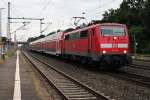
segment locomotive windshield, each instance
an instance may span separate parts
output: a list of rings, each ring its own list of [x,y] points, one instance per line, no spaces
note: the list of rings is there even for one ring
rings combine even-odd
[[[125,31],[123,27],[115,26],[101,26],[101,32],[102,36],[125,36]]]

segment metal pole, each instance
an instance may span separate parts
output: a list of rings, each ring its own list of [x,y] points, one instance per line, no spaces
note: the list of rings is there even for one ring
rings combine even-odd
[[[0,40],[1,42],[2,32],[1,28],[2,30],[1,25],[2,27],[1,23],[2,25],[1,20],[1,15],[2,17],[1,13],[2,9],[0,7]]]
[[[8,42],[7,46],[8,44],[7,48],[9,49],[10,41],[10,37],[11,39],[10,34],[10,2],[8,2],[8,16],[7,29],[7,36]]]
[[[14,37],[14,48],[17,47],[16,35],[16,31],[15,30]]]
[[[40,19],[40,36],[42,33],[42,19]]]
[[[29,20],[44,20],[44,18],[24,18],[26,17],[18,18],[10,17],[10,19],[14,19],[18,20],[16,19],[20,20],[18,19]]]
[[[2,38],[1,26],[1,8],[0,10],[0,60],[2,57],[2,44],[1,41],[2,43],[1,39],[2,40],[1,36]]]
[[[0,58],[2,58],[3,50],[2,35],[2,20],[1,22],[2,16],[2,10],[5,8],[0,8]]]
[[[2,32],[2,20],[1,22],[2,16],[2,10],[6,8],[0,8],[0,40],[1,42]]]
[[[134,56],[136,59],[136,52],[137,50],[136,45],[137,45],[136,42],[136,38],[134,33]]]

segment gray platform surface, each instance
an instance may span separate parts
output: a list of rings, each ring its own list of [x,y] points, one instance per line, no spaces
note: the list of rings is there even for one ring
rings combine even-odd
[[[13,100],[14,90],[15,76],[16,64],[16,60],[17,56],[15,54],[14,56],[6,60],[6,62],[2,64],[0,64],[0,100]],[[20,60],[19,62],[20,68],[20,72],[21,88],[21,100],[40,100],[40,97],[39,97],[37,92],[35,88],[35,86],[29,73],[30,70],[29,70],[27,65],[25,64],[24,63],[23,59],[20,57],[19,56]]]
[[[5,63],[1,64],[0,65],[0,100],[11,100],[13,99],[14,87],[15,70],[16,64],[16,56],[13,56],[13,57],[7,60],[6,61]]]

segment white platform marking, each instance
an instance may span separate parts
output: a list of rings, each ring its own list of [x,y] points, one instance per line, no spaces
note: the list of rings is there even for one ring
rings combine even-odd
[[[13,100],[21,100],[21,87],[20,82],[21,84],[20,80],[20,76],[19,65],[19,55],[20,53],[18,49],[17,51],[17,55],[16,66],[15,78],[15,82],[14,86],[15,84],[14,91]]]

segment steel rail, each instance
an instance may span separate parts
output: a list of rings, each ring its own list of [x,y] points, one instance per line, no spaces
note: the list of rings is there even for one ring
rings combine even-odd
[[[24,52],[22,50],[22,54],[26,57],[24,58],[28,58],[27,59],[32,65],[44,78],[45,80],[46,78],[46,80],[50,85],[51,86],[61,95],[63,100],[67,100],[67,96],[66,98],[59,89],[49,80],[45,74],[41,72],[39,68],[35,67],[37,66],[34,62],[33,64],[33,60],[32,62],[30,58],[29,56],[30,55],[28,55]]]
[[[78,100],[76,99],[83,100],[81,99],[88,100],[86,99],[91,100],[111,100],[111,98],[108,98],[110,97],[104,95],[103,93],[98,93],[100,92],[96,91],[90,87],[80,82],[72,77],[61,71],[57,69],[53,66],[48,63],[45,62],[39,58],[36,57],[30,54],[29,55],[23,51],[24,57],[25,55],[27,59],[28,57],[28,59],[36,68],[40,73],[40,74],[44,76],[49,83],[63,96],[63,99],[68,100]],[[38,61],[39,62],[54,70],[55,72],[60,73],[58,74],[62,76],[57,76],[57,73],[56,76],[59,77],[57,81],[57,79],[55,76],[56,80],[55,82],[50,80],[51,79],[48,79],[46,75],[39,69],[35,66],[37,65],[35,64],[31,61],[30,57],[32,57]]]
[[[150,60],[142,59],[133,59],[133,61],[141,61],[146,62],[150,62]]]
[[[149,88],[150,88],[150,77],[147,77],[139,75],[126,72],[122,71],[118,71],[114,72],[103,72],[106,74],[117,77],[121,79],[125,79],[129,81],[133,82],[140,85],[141,86],[145,86]]]
[[[142,85],[149,87],[150,87],[150,80],[149,82],[150,78],[148,77],[147,77],[135,74],[129,73],[122,71],[114,71],[116,72],[112,71],[114,72],[107,71],[103,71],[105,72],[100,72],[102,73],[117,77],[122,79],[123,78],[129,81],[131,81],[138,84],[144,86]]]
[[[135,64],[130,65],[129,67],[141,69],[148,70],[150,70],[150,66],[141,65]]]

